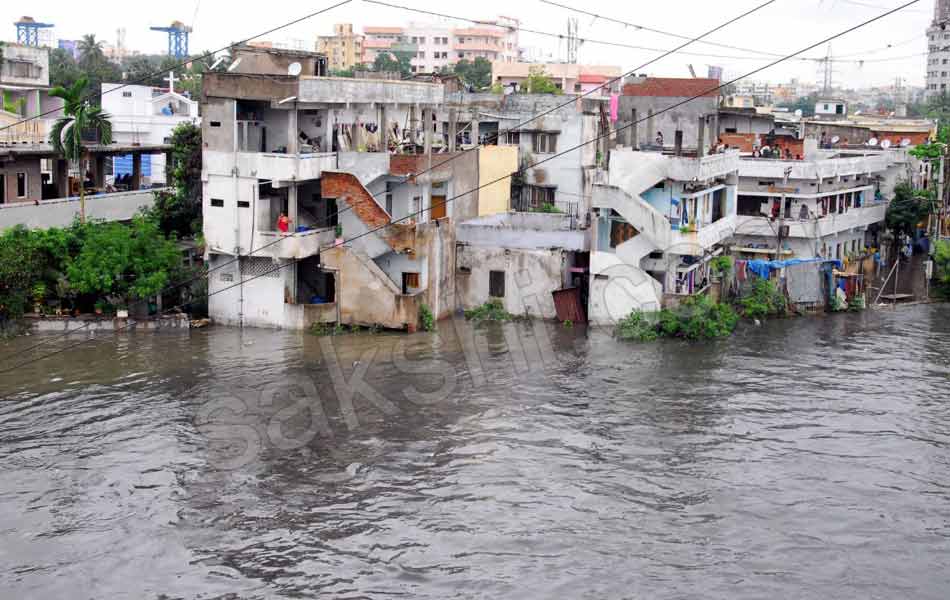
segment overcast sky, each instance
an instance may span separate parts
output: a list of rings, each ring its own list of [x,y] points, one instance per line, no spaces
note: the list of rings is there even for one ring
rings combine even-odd
[[[14,24],[27,10],[36,20],[56,24],[54,38],[75,39],[89,32],[114,44],[118,27],[127,30],[126,45],[142,52],[163,53],[168,41],[162,33],[149,31],[149,26],[166,25],[177,19],[192,25],[191,52],[214,50],[336,3],[329,0],[270,0],[266,2],[243,0],[169,0],[145,3],[127,0],[99,0],[86,4],[63,0],[43,0],[34,4],[0,2],[0,21],[4,39],[15,40]],[[854,62],[864,57],[868,63],[840,62],[835,64],[835,82],[851,86],[890,85],[900,76],[910,85],[923,85],[926,63],[926,28],[931,20],[934,0],[921,0],[910,7],[838,39],[832,46],[833,54]],[[899,0],[776,0],[773,4],[707,38],[720,43],[781,54],[790,53],[905,3]],[[560,33],[566,32],[568,16],[578,16],[581,38],[668,50],[684,41],[638,30],[547,5],[537,0],[483,0],[477,2],[451,2],[431,0],[389,0],[392,4],[447,13],[459,17],[482,19],[503,15],[520,19],[524,28]],[[693,37],[758,5],[766,0],[641,0],[597,4],[575,0],[557,0],[561,4],[581,8],[608,17]],[[310,48],[316,36],[331,33],[334,22],[352,22],[358,29],[364,25],[397,25],[412,21],[432,21],[436,18],[354,0],[350,3],[266,37],[277,41],[305,40]],[[696,43],[684,50],[697,54],[674,55],[642,69],[653,75],[689,77],[687,64],[693,64],[699,76],[705,76],[707,64],[724,66],[727,78],[740,76],[773,60],[743,51]],[[656,57],[658,53],[586,42],[580,48],[580,62],[617,65],[630,70]],[[794,60],[771,68],[753,79],[782,82],[794,77],[813,82],[819,77],[819,64]],[[564,45],[555,39],[522,32],[522,46],[534,47],[556,56],[564,57]],[[825,48],[808,51],[807,57],[823,57]]]

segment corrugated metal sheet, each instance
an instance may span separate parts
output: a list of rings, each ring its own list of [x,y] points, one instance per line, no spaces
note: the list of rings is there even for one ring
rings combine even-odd
[[[576,324],[582,324],[587,322],[585,313],[581,298],[581,289],[575,287],[558,290],[552,293],[556,311],[557,319],[562,322],[569,321]]]

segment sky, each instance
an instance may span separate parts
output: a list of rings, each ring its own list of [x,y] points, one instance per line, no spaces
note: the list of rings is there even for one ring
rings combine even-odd
[[[751,49],[785,56],[901,5],[909,0],[779,0],[704,39],[746,49],[741,51],[697,42],[682,50],[694,54],[675,54],[644,67],[640,66],[686,41],[612,22],[608,18],[686,36],[694,37],[762,4],[767,0],[642,0],[595,4],[573,0],[557,0],[560,4],[598,14],[602,19],[545,4],[540,0],[482,0],[476,4],[430,0],[386,0],[391,4],[471,19],[489,19],[502,15],[519,19],[523,27],[549,33],[566,33],[568,18],[577,17],[582,44],[579,53],[580,63],[614,65],[656,76],[689,77],[689,63],[701,77],[706,75],[708,65],[723,66],[726,79],[737,78],[776,59],[747,51]],[[143,4],[127,0],[98,0],[90,5],[62,0],[45,0],[26,9],[25,3],[1,2],[0,15],[0,39],[15,41],[15,23],[28,9],[35,20],[55,24],[54,39],[76,39],[88,32],[114,44],[119,27],[126,30],[126,47],[146,53],[164,53],[168,45],[164,33],[148,31],[150,26],[166,26],[176,19],[193,26],[191,52],[216,50],[333,5],[342,0],[168,0]],[[842,60],[834,65],[834,83],[851,87],[893,85],[899,76],[905,85],[923,86],[926,67],[926,29],[932,18],[934,0],[919,0],[916,4],[837,39],[831,46],[832,55]],[[365,25],[401,25],[410,22],[441,22],[464,27],[470,23],[433,17],[355,0],[261,38],[276,41],[302,41],[311,49],[317,35],[331,35],[333,23],[353,23],[358,31]],[[822,66],[814,61],[794,60],[772,67],[750,79],[779,83],[794,78],[809,82],[820,81]],[[565,57],[565,44],[556,38],[521,32],[521,45],[536,48],[556,59]],[[811,59],[826,56],[826,45],[801,55]],[[656,51],[613,46],[597,42],[642,46]]]

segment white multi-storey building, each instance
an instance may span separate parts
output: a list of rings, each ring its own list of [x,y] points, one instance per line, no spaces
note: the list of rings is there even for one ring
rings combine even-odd
[[[935,0],[934,17],[930,26],[927,30],[928,44],[928,56],[926,78],[926,97],[930,97],[947,92],[950,84],[950,28],[950,0]]]
[[[175,91],[173,79],[169,90],[143,86],[108,83],[102,84],[102,107],[111,117],[114,142],[129,145],[147,145],[167,143],[175,127],[184,122],[199,123],[199,111],[198,102]],[[153,156],[143,156],[143,175],[148,179],[147,183],[163,183],[165,178],[165,157],[161,154]],[[115,157],[112,175],[131,174],[131,157]]]

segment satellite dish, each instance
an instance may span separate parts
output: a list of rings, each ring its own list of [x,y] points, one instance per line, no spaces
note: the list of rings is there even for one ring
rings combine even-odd
[[[880,144],[882,148],[887,149],[891,147],[893,143],[889,140],[885,140]]]
[[[900,146],[902,147],[906,147],[910,146],[912,142],[909,138],[903,138],[901,141]]]
[[[878,145],[878,139],[873,137],[872,138],[868,140],[867,145],[871,146],[875,146]]]
[[[801,118],[803,116],[803,112],[802,109],[796,109],[794,113],[797,117]]]
[[[840,140],[841,138],[838,136],[833,136],[831,139],[831,143],[833,144],[837,144]]]
[[[302,71],[302,65],[298,62],[293,62],[288,67],[288,74],[291,76],[299,76]]]

